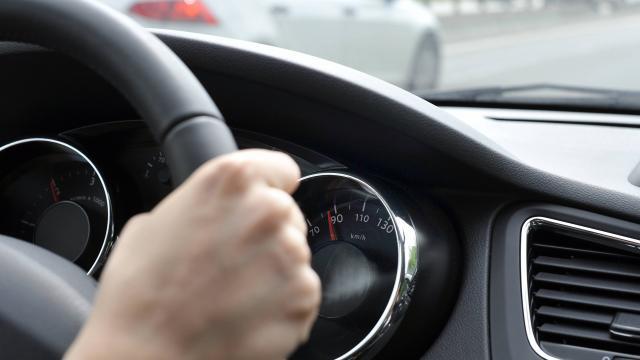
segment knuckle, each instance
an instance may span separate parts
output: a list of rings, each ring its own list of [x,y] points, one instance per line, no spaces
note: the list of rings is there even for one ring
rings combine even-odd
[[[277,279],[279,281],[287,276],[287,274],[291,272],[291,264],[288,260],[288,257],[276,248],[278,247],[272,247],[268,253],[262,259],[267,262],[268,270],[267,272],[263,273],[264,276],[273,279]]]
[[[293,210],[292,215],[292,221],[304,235],[304,236],[306,240],[306,235],[308,231],[308,227],[306,221],[305,222],[305,217],[300,208],[296,205]]]
[[[274,152],[275,156],[279,156],[282,160],[283,166],[286,166],[294,178],[294,180],[298,179],[300,176],[300,169],[298,165],[295,161],[290,155],[283,152]]]
[[[276,234],[272,241],[270,254],[269,252],[270,261],[279,274],[283,276],[288,277],[295,273],[296,269],[303,263],[310,261],[311,255],[305,241],[295,229],[286,228]]]
[[[275,249],[273,255],[273,260],[276,264],[275,265],[280,275],[285,275],[291,272],[292,263],[287,255],[283,252],[278,249]]]
[[[309,292],[309,296],[314,300],[314,305],[316,308],[320,305],[321,299],[322,288],[321,281],[317,273],[311,268],[307,266]]]
[[[211,162],[206,164],[203,173],[204,182],[210,184],[220,182],[227,186],[240,187],[246,186],[253,178],[253,168],[248,160],[234,155],[230,155],[228,156],[224,156]]]
[[[233,183],[237,183],[243,185],[250,183],[255,178],[254,169],[250,161],[243,159],[239,159],[234,161],[233,165],[228,175],[228,179]]]
[[[304,237],[298,230],[288,227],[281,239],[280,246],[282,250],[294,264],[309,264],[311,257],[311,253]]]
[[[231,155],[229,156],[223,156],[214,161],[215,166],[217,171],[228,173],[232,173],[238,170],[242,165],[240,160],[236,157]]]
[[[310,267],[305,267],[299,270],[296,276],[291,282],[289,295],[286,299],[296,299],[293,301],[288,301],[286,305],[289,316],[298,321],[301,329],[309,327],[309,323],[316,315],[321,303],[321,286],[319,278]]]
[[[269,205],[274,213],[284,216],[289,214],[295,207],[295,203],[291,196],[281,190],[271,188],[268,192],[270,198]]]
[[[286,234],[290,227],[304,229],[300,224],[305,220],[301,219],[296,221],[294,213],[297,208],[296,204],[292,197],[284,191],[273,188],[259,186],[261,187],[254,187],[246,196],[247,201],[244,206],[244,212],[248,214],[248,232],[253,234],[257,233],[261,234],[260,238],[275,238],[285,236],[291,236]],[[299,230],[302,234],[306,234],[303,230]]]
[[[289,215],[295,207],[295,203],[289,195],[280,190],[272,188],[264,188],[256,198],[257,206],[263,209],[262,218],[265,220],[275,221],[284,224],[283,220],[287,220]]]
[[[312,308],[319,306],[321,297],[321,283],[319,278],[315,271],[306,265],[299,274],[296,280],[296,289],[299,295],[300,296],[306,298],[309,302],[309,306]]]

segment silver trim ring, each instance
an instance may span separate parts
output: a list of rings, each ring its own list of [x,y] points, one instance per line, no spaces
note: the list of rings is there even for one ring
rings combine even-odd
[[[621,242],[640,249],[640,240],[592,228],[571,223],[540,216],[528,218],[524,223],[521,230],[520,253],[520,270],[522,305],[526,334],[529,344],[536,354],[547,360],[563,360],[547,353],[541,348],[534,335],[531,318],[531,313],[528,280],[528,258],[527,254],[528,244],[528,238],[531,231],[537,227],[544,225],[548,225],[559,228],[572,230],[580,232],[599,236],[611,240]]]
[[[412,267],[406,254],[417,253],[416,231],[409,223],[400,217],[398,217],[378,191],[373,187],[363,180],[351,175],[337,172],[321,172],[302,177],[299,182],[319,177],[337,177],[352,180],[365,188],[378,198],[390,216],[393,224],[396,237],[398,254],[396,275],[391,296],[381,316],[370,332],[354,347],[346,353],[340,356],[336,360],[350,359],[362,355],[384,336],[386,332],[400,321],[407,307],[406,303],[411,295],[413,280],[417,271],[419,258]]]
[[[98,255],[90,268],[87,272],[88,275],[93,275],[97,270],[106,256],[110,245],[112,241],[114,228],[113,225],[113,219],[112,208],[109,191],[107,189],[105,181],[100,172],[93,162],[82,152],[70,144],[57,140],[46,138],[28,138],[9,143],[0,147],[0,152],[4,151],[15,146],[35,142],[41,142],[58,145],[69,150],[80,157],[89,164],[97,176],[104,191],[107,209],[107,226],[106,226],[104,239]]]

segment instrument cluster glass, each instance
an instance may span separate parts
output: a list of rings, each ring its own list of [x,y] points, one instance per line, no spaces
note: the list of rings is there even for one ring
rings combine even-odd
[[[91,274],[98,269],[101,255],[105,252],[112,235],[112,218],[110,198],[105,184],[98,170],[86,156],[75,148],[65,143],[48,139],[30,139],[12,143],[0,148],[0,168],[4,172],[0,179],[0,203],[3,207],[3,215],[0,219],[0,233],[24,240],[49,250],[75,263]]]
[[[401,250],[394,214],[385,201],[373,188],[361,180],[342,174],[317,174],[302,179],[295,198],[303,211],[308,228],[308,242],[312,252],[312,266],[322,281],[322,300],[318,319],[313,327],[310,339],[293,357],[302,359],[334,359],[356,353],[381,331],[381,325],[388,315],[394,300],[400,274]]]
[[[364,180],[345,173],[325,172],[303,177],[294,197],[304,214],[308,229],[307,240],[312,253],[311,265],[322,281],[322,299],[318,317],[307,342],[293,354],[292,359],[340,359],[362,356],[388,340],[405,311],[412,287],[412,277],[416,272],[415,238],[405,236],[412,226],[396,213],[382,195]],[[164,154],[153,144],[142,142],[117,146],[112,154],[105,151],[110,139],[84,134],[88,151],[103,162],[110,177],[117,217],[114,221],[110,194],[100,172],[87,156],[71,145],[62,141],[38,138],[22,140],[0,147],[0,203],[3,207],[3,214],[0,218],[0,233],[30,242],[56,253],[79,265],[90,274],[95,274],[105,260],[116,231],[135,213],[149,210],[174,188]],[[406,261],[407,256],[413,256],[413,261]]]

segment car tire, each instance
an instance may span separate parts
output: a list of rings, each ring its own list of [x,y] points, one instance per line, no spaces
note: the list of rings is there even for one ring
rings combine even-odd
[[[407,90],[414,92],[419,92],[433,89],[437,87],[440,75],[440,45],[437,37],[433,34],[427,34],[422,38],[417,47],[412,63],[407,84]]]

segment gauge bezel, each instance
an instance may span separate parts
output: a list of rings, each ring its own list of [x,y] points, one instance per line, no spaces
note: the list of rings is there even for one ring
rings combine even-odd
[[[89,157],[77,148],[66,142],[54,139],[41,137],[32,137],[11,142],[4,145],[0,146],[0,153],[14,147],[30,143],[44,143],[48,145],[54,145],[59,146],[83,159],[93,170],[98,178],[105,195],[105,199],[107,211],[107,223],[103,240],[100,250],[96,258],[87,272],[88,275],[93,275],[99,269],[107,255],[109,249],[113,241],[114,228],[113,219],[113,213],[111,199],[106,183],[99,169]]]
[[[338,360],[349,359],[361,356],[384,345],[403,317],[414,288],[414,281],[419,265],[417,246],[416,231],[409,217],[390,203],[376,188],[366,181],[349,173],[333,171],[334,172],[320,172],[307,175],[300,178],[299,183],[322,177],[334,177],[353,181],[378,199],[390,216],[393,224],[397,245],[398,254],[396,274],[392,293],[382,314],[374,326],[364,338],[350,350],[335,359]],[[416,254],[416,261],[412,264],[407,254]],[[400,212],[404,216],[398,216]]]

